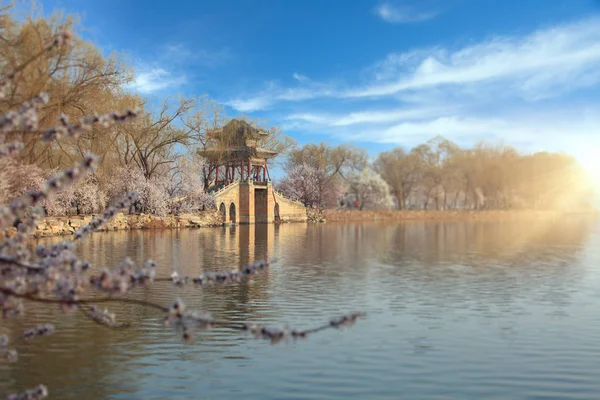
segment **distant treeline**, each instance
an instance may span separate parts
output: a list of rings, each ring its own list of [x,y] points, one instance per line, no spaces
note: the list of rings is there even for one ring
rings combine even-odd
[[[75,38],[73,45],[42,51],[58,32],[78,28],[75,16],[38,17],[33,10],[29,18],[15,18],[8,7],[0,10],[0,73],[18,69],[0,103],[0,116],[18,108],[29,99],[44,91],[51,99],[38,113],[40,130],[78,122],[84,115],[105,114],[117,110],[136,109],[138,117],[122,124],[95,124],[91,130],[45,142],[34,132],[9,132],[5,142],[24,142],[24,149],[12,157],[4,158],[0,164],[0,203],[6,204],[27,190],[39,188],[47,177],[71,165],[88,153],[93,153],[100,157],[99,169],[93,174],[45,202],[46,212],[52,216],[72,213],[97,213],[113,200],[134,189],[140,196],[133,210],[161,215],[213,207],[213,199],[207,191],[216,163],[209,164],[196,153],[210,146],[228,148],[228,137],[214,136],[229,120],[222,107],[205,96],[172,102],[166,99],[159,108],[147,106],[147,101],[128,89],[134,78],[133,71],[118,54],[105,55],[91,42]],[[360,208],[474,209],[545,208],[577,207],[585,203],[587,189],[581,168],[573,158],[564,154],[546,153],[524,154],[508,146],[483,143],[466,150],[439,136],[410,150],[399,148],[380,154],[371,164],[364,150],[345,145],[335,147],[324,144],[311,144],[299,147],[277,127],[270,127],[259,145],[283,154],[286,177],[277,185],[280,190],[309,206],[336,207],[344,199],[358,202]],[[264,123],[235,115],[264,130]]]
[[[364,150],[346,146],[309,145],[291,151],[286,166],[288,174],[280,186],[280,190],[303,201],[306,205],[332,207],[340,205],[339,198],[347,199],[346,204],[353,204],[357,199],[360,208],[443,209],[578,209],[589,207],[591,191],[583,169],[573,157],[562,153],[522,153],[510,146],[480,143],[471,148],[462,148],[451,141],[438,136],[410,150],[399,147],[387,152],[380,153],[374,162],[370,163]]]

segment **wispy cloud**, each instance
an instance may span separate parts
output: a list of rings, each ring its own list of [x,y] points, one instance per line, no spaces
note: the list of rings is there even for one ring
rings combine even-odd
[[[374,10],[374,13],[383,20],[389,23],[405,23],[425,21],[433,18],[437,16],[440,12],[430,11],[426,12],[415,9],[417,8],[406,5],[395,5],[388,2],[379,4]]]
[[[596,71],[600,65],[600,19],[594,18],[548,29],[541,30],[524,37],[498,37],[454,51],[438,48],[390,55],[380,64],[379,78],[388,78],[388,82],[371,84],[348,91],[345,95],[351,97],[362,97],[390,95],[404,91],[446,85],[470,85],[505,80],[510,84],[504,90],[512,90],[533,100],[549,96],[556,91],[596,84],[600,76]]]
[[[587,142],[600,147],[600,139],[594,139],[600,129],[600,98],[589,93],[600,86],[600,18],[589,18],[542,29],[520,36],[489,37],[462,47],[431,47],[391,54],[366,68],[359,81],[341,83],[336,81],[323,83],[308,79],[297,73],[293,75],[296,81],[291,87],[272,84],[258,91],[258,95],[239,99],[230,103],[232,107],[249,112],[268,108],[278,115],[283,125],[299,132],[333,135],[339,140],[409,145],[420,143],[436,135],[442,135],[463,144],[471,144],[482,139],[506,139],[508,143],[529,144],[535,148],[561,149],[583,155],[585,149],[575,144]]]
[[[160,95],[171,94],[180,89],[182,85],[194,80],[194,74],[198,67],[211,68],[220,65],[233,57],[230,51],[226,48],[216,51],[211,51],[200,48],[191,48],[183,43],[169,43],[156,47],[158,49],[151,59],[147,56],[134,61],[135,69],[135,79],[127,87],[132,90],[145,95],[151,95],[159,93]]]
[[[173,74],[161,67],[142,68],[135,75],[135,80],[128,85],[128,89],[144,94],[150,94],[164,90],[177,88],[186,82],[186,77],[181,75],[177,76],[173,76]]]
[[[294,73],[292,76],[294,79],[300,82],[305,82],[309,81],[309,78],[306,76],[298,73]]]
[[[527,150],[535,151],[546,150],[560,150],[581,156],[586,155],[586,148],[597,148],[600,144],[597,133],[600,129],[600,117],[596,117],[600,109],[596,108],[594,117],[582,110],[572,110],[565,112],[540,111],[530,116],[509,113],[505,115],[458,115],[413,121],[406,121],[390,125],[374,134],[372,129],[360,127],[343,133],[347,140],[395,144],[396,145],[417,144],[437,135],[441,135],[453,141],[472,144],[480,140],[504,140],[510,143],[518,143],[522,147],[527,144]]]
[[[214,67],[221,65],[233,58],[233,54],[230,49],[226,47],[215,50],[210,50],[203,48],[197,48],[191,49],[188,45],[181,43],[171,43],[163,46],[164,52],[164,58],[174,63],[182,63]]]
[[[324,97],[330,97],[335,96],[333,85],[326,83],[318,83],[310,81],[307,77],[297,74],[293,74],[298,76],[292,76],[299,82],[299,86],[286,88],[279,85],[273,82],[269,82],[264,90],[259,91],[257,95],[245,98],[241,97],[226,102],[227,105],[241,112],[250,112],[268,109],[274,104],[282,101],[291,102],[299,102]]]
[[[539,30],[525,36],[503,37],[492,37],[475,44],[452,50],[439,47],[389,54],[386,58],[370,67],[371,77],[366,83],[342,86],[315,82],[299,74],[293,74],[299,85],[289,88],[274,86],[258,95],[265,100],[259,102],[251,98],[237,102],[266,106],[278,101],[302,101],[323,97],[346,98],[367,98],[393,96],[419,97],[425,91],[438,91],[451,90],[454,96],[461,92],[465,97],[477,97],[483,94],[506,97],[518,97],[531,102],[559,95],[585,87],[596,85],[600,80],[600,18],[592,18],[576,22]]]
[[[454,106],[446,106],[444,107],[405,108],[387,109],[376,109],[369,111],[352,112],[347,114],[337,115],[313,113],[297,113],[289,115],[286,119],[307,122],[329,126],[346,126],[358,124],[377,124],[390,123],[403,120],[409,120],[436,117],[443,115],[450,115],[458,108]]]
[[[241,98],[230,100],[225,104],[229,106],[240,112],[252,112],[265,109],[271,104],[269,98],[265,97],[252,97],[254,98],[241,99]]]
[[[437,135],[441,135],[459,143],[472,144],[480,140],[505,140],[509,143],[527,144],[530,150],[559,149],[581,155],[587,149],[600,146],[600,138],[596,137],[600,127],[600,104],[583,110],[574,107],[570,109],[542,109],[525,113],[521,111],[511,110],[502,114],[494,113],[475,114],[467,110],[453,112],[446,110],[436,116],[434,110],[416,109],[406,113],[404,118],[392,120],[391,116],[398,114],[395,110],[383,118],[371,118],[357,119],[351,123],[341,123],[342,118],[316,114],[299,114],[291,116],[285,125],[307,132],[325,132],[341,140],[368,143],[376,143],[411,146],[421,143]]]

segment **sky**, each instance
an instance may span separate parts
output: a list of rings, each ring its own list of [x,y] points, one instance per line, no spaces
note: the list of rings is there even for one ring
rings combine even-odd
[[[228,116],[245,115],[265,119],[271,125],[278,125],[300,144],[312,142],[349,143],[366,148],[371,155],[399,146],[409,149],[439,134],[465,147],[483,140],[503,142],[525,151],[564,151],[577,157],[583,165],[595,171],[600,178],[600,0],[263,0],[176,1],[130,0],[41,0],[45,13],[57,10],[82,15],[83,35],[107,52],[125,53],[137,76],[129,88],[152,101],[182,95],[190,97],[205,95],[226,106]]]

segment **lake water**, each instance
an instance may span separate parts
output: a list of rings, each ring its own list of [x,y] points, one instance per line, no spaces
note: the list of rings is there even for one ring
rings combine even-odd
[[[1,321],[0,331],[17,338],[23,330],[39,323],[55,322],[57,333],[17,345],[21,360],[12,367],[0,361],[0,393],[16,391],[46,383],[53,399],[484,399],[597,399],[600,395],[600,226],[597,221],[575,216],[560,220],[531,222],[431,222],[304,225],[300,224],[244,226],[187,230],[96,233],[78,251],[97,266],[112,266],[127,255],[140,262],[148,258],[157,260],[159,276],[168,277],[174,267],[182,274],[196,275],[203,271],[231,268],[264,258],[278,259],[269,271],[248,282],[218,287],[177,289],[164,282],[137,291],[134,296],[168,305],[179,295],[192,309],[209,311],[216,317],[234,322],[286,323],[297,328],[313,327],[345,312],[361,310],[369,316],[349,329],[323,331],[298,342],[273,345],[221,327],[199,335],[187,346],[173,330],[162,327],[160,312],[131,305],[111,306],[120,320],[134,323],[130,329],[108,330],[77,315],[64,315],[52,308],[29,305],[26,317]]]

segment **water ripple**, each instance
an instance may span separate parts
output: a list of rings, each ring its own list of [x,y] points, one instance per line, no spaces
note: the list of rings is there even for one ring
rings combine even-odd
[[[136,291],[130,296],[169,305],[175,297],[182,297],[190,308],[211,312],[220,319],[235,322],[285,323],[302,329],[319,324],[341,313],[358,310],[368,311],[368,319],[345,331],[325,331],[306,340],[274,346],[223,328],[198,334],[192,345],[183,344],[177,332],[162,327],[160,313],[130,305],[110,305],[121,320],[134,323],[130,330],[108,331],[77,315],[63,315],[55,309],[30,305],[26,317],[4,321],[0,329],[16,340],[21,331],[38,323],[55,322],[57,334],[17,345],[22,360],[12,368],[0,361],[0,392],[21,390],[44,381],[56,399],[196,399],[200,398],[287,399],[407,398],[414,399],[592,399],[600,392],[600,313],[600,230],[598,224],[580,218],[554,223],[462,223],[348,224],[261,226],[154,232],[118,232],[94,235],[77,250],[97,266],[112,266],[128,254],[140,262],[149,257],[159,261],[159,275],[168,276],[174,268],[188,276],[273,257],[279,260],[269,272],[249,282],[223,287],[177,289],[163,283]]]

